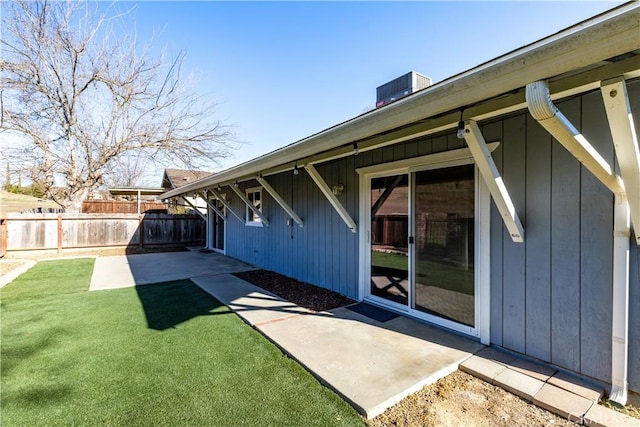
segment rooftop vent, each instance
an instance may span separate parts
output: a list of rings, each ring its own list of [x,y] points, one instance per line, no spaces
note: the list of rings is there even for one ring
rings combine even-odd
[[[408,73],[380,86],[376,88],[377,95],[376,108],[378,108],[430,86],[432,82],[431,78],[414,71]]]

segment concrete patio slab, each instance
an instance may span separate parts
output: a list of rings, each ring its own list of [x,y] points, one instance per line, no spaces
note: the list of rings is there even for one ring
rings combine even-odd
[[[253,267],[241,262],[214,252],[187,251],[189,252],[176,252],[130,255],[99,257],[96,260],[89,290],[99,290],[112,289],[184,279],[204,275],[212,275],[251,270]]]
[[[258,325],[258,329],[330,387],[368,418],[375,417],[410,394],[456,370],[459,363],[481,348],[480,344],[401,316],[383,324],[345,308],[340,308],[311,316],[300,316],[281,322]]]

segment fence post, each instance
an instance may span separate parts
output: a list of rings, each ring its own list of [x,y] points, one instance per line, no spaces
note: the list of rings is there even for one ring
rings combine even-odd
[[[7,218],[3,218],[1,219],[0,220],[0,241],[1,239],[0,248],[0,258],[6,256],[7,250],[7,244],[8,246],[7,239],[8,235],[7,230],[8,226],[7,224],[8,220]]]
[[[57,247],[58,253],[62,252],[63,233],[62,220],[62,215],[58,213],[57,220]]]
[[[144,215],[139,215],[139,245],[140,249],[142,249],[144,244]]]

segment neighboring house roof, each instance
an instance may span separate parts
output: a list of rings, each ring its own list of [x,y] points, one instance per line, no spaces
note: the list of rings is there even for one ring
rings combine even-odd
[[[165,169],[161,186],[166,189],[174,189],[179,188],[203,178],[207,177],[213,174],[212,172],[204,171],[197,171],[177,169],[167,168],[169,169]]]
[[[630,2],[589,19],[557,33],[442,81],[386,106],[371,111],[250,161],[171,190],[161,196],[166,198],[217,185],[227,185],[277,173],[355,154],[425,135],[455,129],[463,110],[465,119],[483,120],[526,109],[525,88],[527,84],[540,80],[549,80],[552,100],[597,89],[601,81],[622,75],[631,78],[640,76],[637,61],[640,54],[640,40],[638,33],[639,2]]]

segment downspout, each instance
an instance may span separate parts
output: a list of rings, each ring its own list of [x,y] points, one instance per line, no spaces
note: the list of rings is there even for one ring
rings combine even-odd
[[[613,169],[590,144],[552,102],[547,82],[539,81],[526,85],[526,100],[529,111],[534,119],[538,122],[584,166],[615,194],[613,234],[614,238],[613,263],[612,348],[611,385],[610,400],[625,405],[627,400],[628,366],[628,338],[629,282],[629,243],[630,229],[628,205],[623,182]]]

